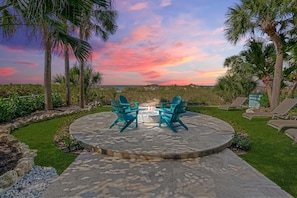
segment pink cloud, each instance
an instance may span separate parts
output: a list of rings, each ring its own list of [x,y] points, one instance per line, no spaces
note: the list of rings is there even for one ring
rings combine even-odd
[[[222,69],[213,70],[205,71],[198,71],[198,73],[204,77],[214,77],[223,76],[226,72],[227,69],[226,68],[222,68]]]
[[[124,38],[121,44],[127,45],[128,44],[135,44],[138,42],[142,43],[147,42],[149,42],[159,37],[160,29],[151,27],[143,26],[142,26],[133,30],[130,35],[127,36],[129,37]]]
[[[13,75],[16,71],[15,69],[11,68],[0,68],[0,76],[9,76]]]
[[[31,67],[35,67],[39,65],[40,64],[28,61],[15,61],[16,65],[17,64],[25,65]]]
[[[184,55],[175,54],[171,54],[170,51],[163,51],[157,47],[146,46],[142,46],[133,48],[127,48],[118,45],[114,45],[108,53],[104,57],[104,59],[98,61],[98,65],[100,65],[100,69],[107,70],[111,70],[115,69],[122,72],[125,71],[139,71],[146,70],[150,71],[154,68],[158,68],[161,67],[174,65],[183,63],[189,61],[191,57]]]
[[[171,5],[171,0],[162,0],[161,2],[161,6],[164,7]]]
[[[146,72],[141,72],[142,75],[146,78],[152,79],[159,78],[161,76],[160,73],[159,73],[155,71],[150,71]]]
[[[7,47],[7,52],[22,52],[26,50],[26,46],[15,46],[11,47]]]
[[[129,8],[131,10],[141,10],[146,8],[147,7],[147,3],[141,2],[143,3],[138,3],[134,5]]]

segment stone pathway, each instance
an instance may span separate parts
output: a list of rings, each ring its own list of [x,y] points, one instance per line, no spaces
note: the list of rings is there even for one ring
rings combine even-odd
[[[105,197],[154,197],[192,197],[213,197],[232,198],[238,197],[281,198],[292,197],[287,193],[248,164],[227,148],[234,132],[231,126],[220,120],[212,117],[194,113],[189,113],[182,117],[183,122],[189,127],[188,131],[182,128],[176,133],[171,132],[165,125],[160,128],[155,125],[140,123],[138,130],[132,126],[120,134],[117,128],[108,129],[114,118],[114,113],[106,112],[85,116],[75,121],[70,128],[71,134],[77,139],[82,141],[92,150],[98,152],[86,152],[77,157],[74,163],[69,166],[47,190],[43,193],[42,197]]]

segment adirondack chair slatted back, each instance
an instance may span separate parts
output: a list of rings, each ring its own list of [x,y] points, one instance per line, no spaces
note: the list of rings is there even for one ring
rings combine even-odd
[[[188,128],[180,119],[181,115],[187,111],[185,109],[187,105],[187,102],[182,101],[177,105],[175,105],[172,109],[171,107],[171,111],[167,111],[163,109],[160,109],[159,114],[160,116],[159,127],[161,127],[161,123],[164,122],[168,125],[167,126],[174,132],[177,132],[175,128],[178,126],[174,125],[175,123],[179,123],[178,127],[179,126],[183,126],[187,131],[188,129]]]
[[[119,121],[126,121],[127,119],[127,115],[123,106],[122,106],[118,103],[114,101],[112,101],[112,109],[113,107],[112,111],[117,114]]]
[[[124,108],[129,111],[138,111],[139,106],[138,102],[129,102],[125,96],[121,95],[118,98],[119,103],[122,105],[124,105]]]
[[[121,128],[120,132],[124,131],[135,119],[136,121],[136,129],[138,126],[138,118],[137,120],[138,115],[138,111],[130,112],[132,111],[127,111],[127,108],[125,108],[125,105],[123,105],[116,101],[112,101],[112,112],[114,112],[117,116],[116,120],[113,123],[109,128],[111,128],[116,125],[119,123],[117,122],[123,122],[124,124],[125,125]]]
[[[126,97],[121,95],[118,97],[120,103],[129,103]]]
[[[162,102],[161,105],[162,109],[169,111],[173,111],[173,110],[175,107],[177,105],[181,102],[182,98],[181,100],[181,96],[176,96],[174,97],[173,97],[171,102]]]

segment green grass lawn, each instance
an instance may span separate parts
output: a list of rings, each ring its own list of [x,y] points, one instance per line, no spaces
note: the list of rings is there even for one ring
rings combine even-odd
[[[243,132],[247,133],[251,141],[251,150],[246,154],[239,156],[267,177],[273,181],[283,189],[295,197],[297,197],[297,145],[292,145],[293,140],[286,136],[283,132],[279,132],[275,129],[267,125],[268,118],[254,119],[251,121],[242,117],[243,110],[226,111],[213,107],[189,107],[187,110],[199,112],[219,118],[231,124],[236,132]]]
[[[243,118],[242,117],[243,110],[235,111],[229,111],[221,110],[215,107],[188,107],[188,111],[198,112],[219,118],[231,124],[236,132],[243,132],[249,135],[252,146],[250,151],[246,154],[239,156],[243,159],[294,197],[297,197],[297,145],[292,145],[293,140],[287,137],[283,132],[279,132],[275,129],[266,125],[266,124],[269,119],[255,119],[251,121]],[[35,160],[35,165],[54,167],[60,175],[75,159],[77,156],[62,152],[56,147],[53,141],[55,133],[62,127],[65,122],[69,123],[69,120],[74,120],[86,114],[87,113],[79,113],[79,114],[57,118],[50,120],[32,124],[21,128],[13,132],[13,135],[21,141],[27,144],[32,149],[38,149],[38,154]],[[110,111],[110,107],[101,107],[96,110],[96,112],[106,111]]]
[[[69,120],[74,120],[89,113],[93,113],[112,110],[110,107],[99,107],[96,111],[88,112],[82,112],[77,114],[61,117],[46,121],[31,124],[25,127],[20,128],[16,130],[12,133],[16,138],[25,143],[31,148],[29,149],[34,149],[38,150],[37,155],[34,160],[35,164],[41,166],[54,167],[57,171],[59,175],[76,159],[77,155],[66,153],[60,150],[54,143],[54,137],[56,133],[60,127],[64,126],[65,123],[69,123]]]

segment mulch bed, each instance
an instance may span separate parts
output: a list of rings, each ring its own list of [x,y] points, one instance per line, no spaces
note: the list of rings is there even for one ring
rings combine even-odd
[[[8,171],[12,170],[16,167],[18,160],[22,157],[22,153],[18,151],[15,147],[11,147],[6,143],[8,142],[0,142],[0,175],[2,175]]]

